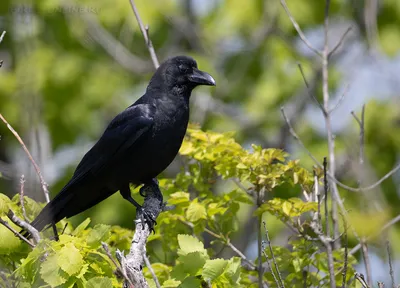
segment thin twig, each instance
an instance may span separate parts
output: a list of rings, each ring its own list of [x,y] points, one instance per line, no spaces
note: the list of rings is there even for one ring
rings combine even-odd
[[[345,288],[346,286],[347,280],[347,276],[348,258],[348,242],[347,223],[346,218],[342,213],[342,217],[344,229],[344,249],[345,247],[344,256],[344,263],[342,275],[343,275],[342,282],[342,288]]]
[[[24,221],[15,215],[11,208],[7,214],[7,217],[15,224],[20,227],[28,231],[30,235],[31,235],[35,242],[36,243],[38,243],[40,240],[40,236],[38,230],[36,229],[27,222]]]
[[[329,215],[328,204],[328,192],[329,186],[328,188],[327,171],[327,159],[325,156],[323,161],[324,173],[324,200],[325,218],[325,232],[326,236],[330,237],[331,233],[330,231],[329,220],[328,213]]]
[[[352,26],[349,26],[346,30],[345,32],[340,39],[333,49],[328,53],[328,60],[331,57],[342,44],[344,40],[348,33],[352,30]]]
[[[300,27],[292,15],[287,5],[285,0],[280,0],[280,2],[289,18],[292,23],[293,26],[296,30],[304,44],[317,55],[322,56],[322,53],[311,44],[306,37],[302,31]]]
[[[298,62],[298,66],[301,74],[303,78],[303,80],[306,86],[307,90],[308,93],[311,98],[316,102],[323,113],[326,114],[327,112],[324,107],[318,100],[311,91],[311,90],[309,86],[308,82],[306,78],[301,64],[299,63]]]
[[[148,258],[146,254],[146,252],[143,253],[143,258],[145,263],[151,274],[157,288],[161,288],[161,286],[155,273]]]
[[[267,265],[269,269],[270,270],[273,277],[274,281],[276,284],[278,288],[280,288],[280,284],[275,274],[273,267],[272,267],[270,259],[268,255],[265,251],[265,246],[266,242],[264,241],[262,241],[262,250],[263,254],[266,258]]]
[[[265,231],[267,242],[269,248],[273,261],[274,265],[278,275],[280,286],[281,284],[281,287],[285,288],[285,286],[282,279],[282,275],[281,274],[278,266],[277,263],[275,256],[273,252],[269,235],[268,230],[266,226],[266,222],[264,220],[263,223]]]
[[[0,37],[0,44],[2,42],[6,33],[6,31],[3,31]]]
[[[391,248],[389,240],[386,240],[386,246],[388,255],[389,269],[389,274],[391,279],[392,287],[392,288],[396,288],[395,282],[394,279],[394,273],[392,263],[392,255]]]
[[[333,176],[329,170],[327,174],[332,181],[341,187],[349,191],[354,192],[359,192],[364,191],[371,190],[377,187],[383,182],[390,177],[395,173],[400,170],[400,161],[396,166],[376,182],[375,183],[368,186],[357,188],[351,187],[342,183]],[[290,134],[296,139],[298,143],[306,152],[309,157],[314,161],[316,165],[322,169],[324,169],[322,165],[313,155],[307,148],[295,131],[288,118],[284,110],[284,107],[281,107],[281,112],[285,121],[288,125]]]
[[[328,113],[330,114],[338,108],[343,101],[349,89],[350,85],[350,83],[347,83],[342,94],[341,95],[338,101],[334,107],[330,109]]]
[[[0,223],[3,225],[12,232],[15,236],[19,238],[23,241],[27,243],[31,248],[34,248],[36,246],[33,244],[26,238],[10,226],[7,221],[6,221],[1,218],[0,219]]]
[[[45,196],[46,202],[49,203],[50,202],[49,193],[47,186],[47,183],[45,182],[39,167],[34,160],[31,154],[27,148],[23,141],[19,135],[7,121],[0,112],[0,119],[5,123],[7,127],[14,135],[21,145],[26,154],[33,165],[36,172],[40,180],[41,185]]]
[[[115,266],[116,268],[118,273],[120,273],[123,278],[133,287],[133,283],[131,281],[127,276],[125,272],[121,267],[112,256],[112,255],[108,246],[107,243],[103,242],[101,242],[102,246],[105,251],[106,254],[111,261]]]
[[[359,281],[358,282],[362,285],[363,288],[370,288],[370,287],[366,281],[365,282],[364,275],[360,273],[355,273],[355,279]]]
[[[258,230],[258,254],[258,262],[257,266],[258,278],[258,282],[259,288],[263,288],[263,277],[264,271],[262,263],[262,256],[263,252],[262,243],[262,236],[261,232],[262,220],[262,216],[260,216],[259,215],[257,224]]]
[[[150,38],[148,32],[149,34],[149,30],[148,26],[144,26],[136,6],[134,2],[134,0],[130,0],[130,3],[136,18],[142,34],[144,38],[147,47],[154,65],[156,69],[159,67],[159,62]]]
[[[26,214],[26,211],[24,203],[24,184],[25,182],[24,175],[21,175],[20,182],[20,201],[22,213],[25,221],[29,221]]]

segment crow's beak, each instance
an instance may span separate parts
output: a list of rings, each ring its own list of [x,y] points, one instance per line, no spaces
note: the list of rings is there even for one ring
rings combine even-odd
[[[189,75],[189,80],[193,83],[197,84],[198,85],[206,85],[215,86],[216,84],[216,83],[212,76],[205,72],[201,71],[196,68],[193,68],[193,71],[191,75]]]

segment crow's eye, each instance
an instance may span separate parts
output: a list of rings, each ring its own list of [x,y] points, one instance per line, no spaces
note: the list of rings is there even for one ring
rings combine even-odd
[[[188,67],[184,65],[180,65],[178,66],[179,70],[183,73],[186,73],[188,71]]]

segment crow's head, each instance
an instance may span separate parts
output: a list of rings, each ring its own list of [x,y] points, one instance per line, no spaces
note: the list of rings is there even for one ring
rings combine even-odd
[[[178,56],[169,59],[162,63],[155,73],[150,82],[149,88],[159,88],[170,89],[173,91],[190,92],[194,88],[199,85],[209,85],[214,86],[216,85],[215,81],[212,76],[205,72],[201,71],[197,68],[197,63],[193,58],[185,56]]]

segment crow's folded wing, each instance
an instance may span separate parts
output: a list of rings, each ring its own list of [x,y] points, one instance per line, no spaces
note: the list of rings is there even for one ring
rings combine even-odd
[[[118,159],[125,156],[125,154],[140,138],[145,136],[149,131],[153,124],[153,120],[150,105],[146,104],[140,104],[129,107],[113,119],[99,140],[85,155],[77,167],[72,178],[63,190],[70,186],[80,182],[88,173],[95,175],[102,171],[109,168],[113,169],[116,167],[110,167]]]

